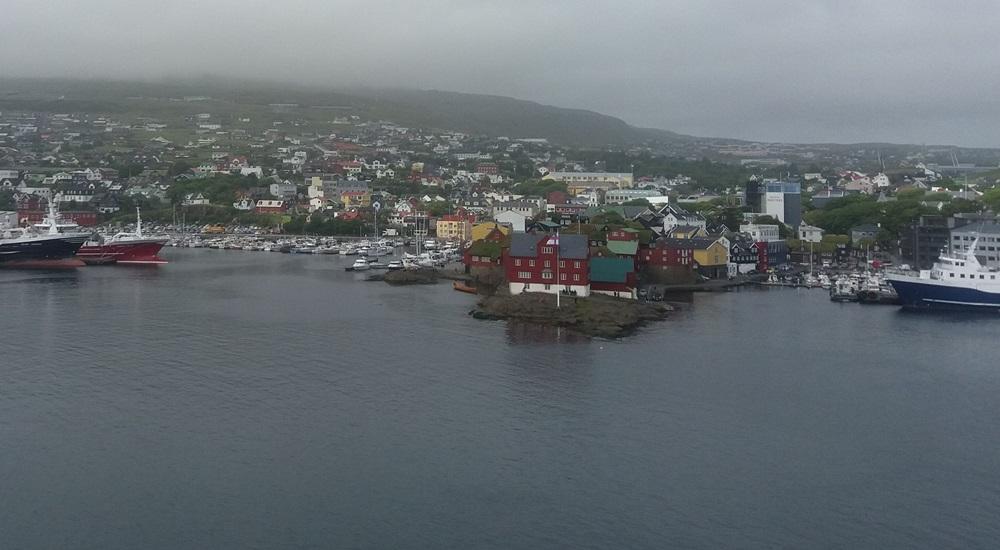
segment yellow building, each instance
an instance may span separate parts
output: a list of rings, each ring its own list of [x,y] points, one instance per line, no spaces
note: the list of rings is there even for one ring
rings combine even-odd
[[[728,275],[729,245],[726,238],[697,237],[690,240],[693,248],[693,257],[701,274],[711,278],[724,278]]]
[[[485,222],[474,225],[471,230],[471,240],[476,241],[484,239],[491,232],[495,229],[499,230],[504,236],[509,236],[511,232],[510,226],[501,224],[494,222]]]
[[[370,191],[352,190],[341,192],[340,199],[345,208],[356,207],[369,207],[371,204],[371,195]]]
[[[634,187],[634,178],[632,173],[588,172],[550,172],[544,176],[542,180],[553,180],[567,184],[567,191],[574,196],[589,189],[622,189]]]
[[[677,226],[669,232],[669,238],[690,239],[705,237],[708,235],[704,228],[697,226]]]
[[[469,221],[443,218],[437,221],[436,228],[437,237],[443,239],[452,239],[464,241],[472,240],[472,225]]]

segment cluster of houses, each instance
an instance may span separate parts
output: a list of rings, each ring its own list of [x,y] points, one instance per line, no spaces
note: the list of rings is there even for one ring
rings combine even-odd
[[[723,226],[709,229],[703,216],[669,204],[661,208],[611,206],[597,207],[580,214],[576,224],[567,225],[542,219],[528,220],[523,230],[516,229],[498,213],[491,221],[468,222],[471,241],[463,256],[466,269],[475,276],[502,275],[511,293],[542,292],[586,296],[595,293],[636,299],[640,282],[667,284],[690,283],[706,279],[726,279],[753,272],[762,272],[787,263],[789,256],[786,242],[779,238],[777,225],[747,223],[732,231]]]

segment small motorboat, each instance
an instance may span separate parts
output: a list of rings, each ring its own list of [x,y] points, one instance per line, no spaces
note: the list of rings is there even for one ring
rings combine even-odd
[[[364,271],[369,270],[370,266],[367,260],[363,257],[358,257],[354,262],[347,270],[350,271]]]
[[[468,284],[462,281],[454,281],[453,286],[454,290],[467,293],[473,294],[477,294],[477,290],[475,287]]]

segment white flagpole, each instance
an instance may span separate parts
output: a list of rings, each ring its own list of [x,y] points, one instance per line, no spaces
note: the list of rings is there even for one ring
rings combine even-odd
[[[561,288],[560,269],[559,265],[560,259],[559,250],[560,246],[558,228],[556,231],[556,241],[555,245],[556,253],[556,270],[557,292],[557,309],[561,307]]]

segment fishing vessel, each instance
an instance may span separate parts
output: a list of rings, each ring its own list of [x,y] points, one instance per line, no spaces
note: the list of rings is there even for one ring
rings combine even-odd
[[[76,255],[87,264],[105,264],[109,263],[157,265],[168,262],[157,254],[168,241],[168,237],[148,237],[143,234],[142,228],[141,211],[136,207],[137,219],[135,232],[120,232],[108,238],[104,238],[99,235],[85,243]]]
[[[83,262],[74,256],[87,239],[89,234],[75,231],[60,232],[58,225],[54,203],[50,201],[48,216],[44,219],[50,223],[37,224],[29,228],[14,228],[0,229],[0,267],[37,268],[45,269],[58,268],[73,268],[83,266]],[[43,232],[40,225],[46,225]]]
[[[898,294],[883,276],[878,274],[870,274],[867,278],[861,285],[857,295],[859,303],[866,304],[876,304],[899,305],[900,302]]]
[[[943,252],[930,270],[922,270],[917,274],[901,272],[888,273],[887,279],[898,295],[903,306],[908,308],[945,309],[972,309],[1000,311],[1000,271],[983,266],[974,254],[979,240],[977,236],[967,251],[955,253]]]
[[[859,286],[855,278],[844,275],[837,278],[830,289],[830,300],[837,302],[854,302],[858,301],[858,296]]]

